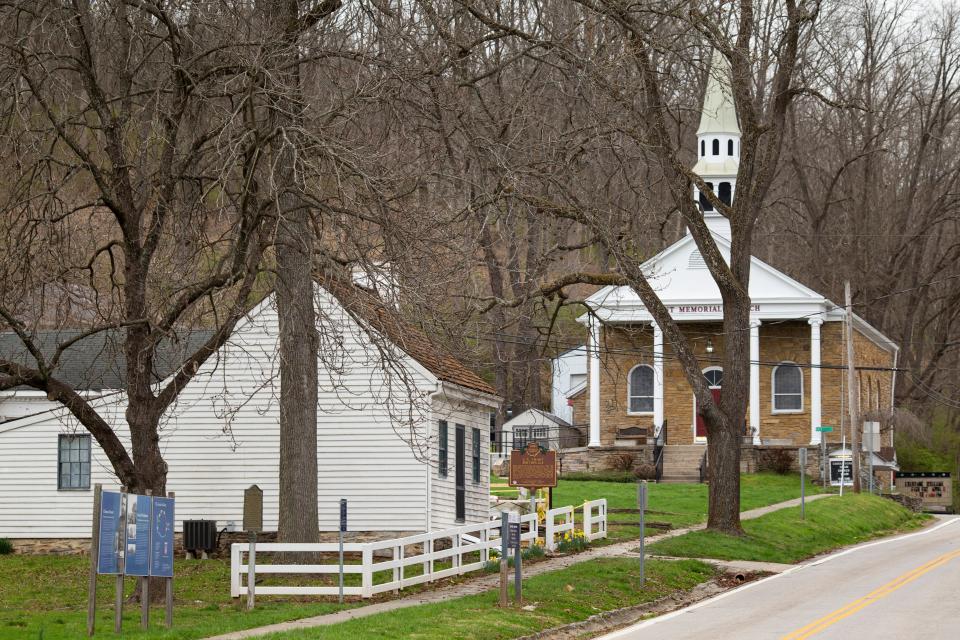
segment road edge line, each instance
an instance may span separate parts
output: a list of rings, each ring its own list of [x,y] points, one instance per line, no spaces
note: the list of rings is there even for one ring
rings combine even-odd
[[[808,567],[817,566],[836,558],[842,557],[856,551],[913,537],[926,535],[960,521],[960,516],[955,516],[931,527],[918,532],[914,532],[864,543],[838,551],[823,557],[816,561],[799,564],[780,573],[748,583],[712,597],[663,615],[655,617],[596,638],[595,640],[614,640],[624,637],[628,634],[649,627],[724,599],[733,595],[770,581],[783,577]]]

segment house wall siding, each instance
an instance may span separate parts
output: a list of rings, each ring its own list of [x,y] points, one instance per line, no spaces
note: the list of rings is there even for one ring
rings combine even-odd
[[[426,465],[414,454],[413,447],[429,447],[430,394],[436,387],[435,381],[401,352],[390,354],[403,373],[385,373],[382,355],[389,345],[372,346],[366,332],[323,290],[318,295],[321,356],[318,401],[318,495],[321,530],[334,530],[338,522],[338,499],[349,499],[350,530],[389,531],[426,529]],[[279,382],[277,355],[278,322],[274,305],[268,300],[237,328],[229,343],[207,362],[165,417],[160,435],[162,452],[169,466],[168,490],[177,492],[177,530],[184,519],[215,519],[221,528],[231,521],[241,523],[243,489],[256,482],[264,492],[264,529],[275,530],[278,516]],[[89,537],[93,491],[57,491],[57,434],[84,432],[71,417],[60,410],[0,426],[0,538]],[[122,393],[101,402],[101,410],[121,438],[128,441]],[[94,442],[91,481],[113,490],[119,485],[106,458]],[[463,423],[479,424],[480,417],[464,412]],[[441,520],[446,503],[438,502],[433,509]]]
[[[465,522],[479,522],[488,520],[490,516],[489,457],[489,413],[494,407],[460,399],[447,394],[440,394],[434,398],[434,410],[431,431],[434,443],[431,449],[431,528],[435,530],[456,526],[456,495],[455,466],[456,462],[455,431],[457,423],[465,426]],[[439,470],[439,423],[442,419],[447,422],[447,477],[441,476]],[[480,436],[480,483],[474,483],[472,476],[472,428],[478,428]]]

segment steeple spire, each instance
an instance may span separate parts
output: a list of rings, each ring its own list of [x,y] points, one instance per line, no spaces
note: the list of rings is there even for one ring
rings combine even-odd
[[[698,159],[692,171],[702,178],[721,202],[730,205],[733,201],[739,164],[741,132],[738,123],[731,85],[731,76],[729,63],[721,53],[714,50],[708,76],[700,124],[697,131]],[[706,223],[713,233],[729,239],[731,234],[729,220],[717,211],[711,202],[694,186],[694,199],[698,201]]]
[[[722,134],[739,136],[741,132],[738,123],[731,85],[731,73],[728,60],[718,50],[714,50],[708,76],[701,118],[697,132],[698,136],[706,134]]]

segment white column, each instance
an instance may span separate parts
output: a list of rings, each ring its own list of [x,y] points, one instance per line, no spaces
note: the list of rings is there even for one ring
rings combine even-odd
[[[759,329],[762,322],[758,319],[750,319],[750,376],[749,399],[750,412],[749,423],[753,437],[754,444],[760,444],[760,360]]]
[[[589,400],[590,405],[589,416],[590,434],[588,446],[597,447],[601,445],[600,434],[600,331],[599,321],[591,315],[589,322],[588,356],[589,360],[589,387],[590,391]]]
[[[653,358],[654,380],[654,415],[653,419],[654,427],[654,435],[658,436],[662,428],[664,417],[664,389],[665,385],[664,374],[663,341],[663,332],[656,323],[653,323]]]
[[[821,389],[821,326],[824,321],[820,318],[812,318],[808,320],[811,327],[810,380],[811,444],[820,444],[821,434],[817,429],[821,426],[822,412]]]

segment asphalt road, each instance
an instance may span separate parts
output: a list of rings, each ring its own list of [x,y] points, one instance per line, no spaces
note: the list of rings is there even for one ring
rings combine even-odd
[[[960,517],[939,517],[939,522],[919,532],[866,544],[815,560],[669,614],[648,620],[605,636],[602,640],[670,640],[689,639],[726,640],[801,640],[806,638],[854,640],[909,639],[936,640],[960,640]]]

